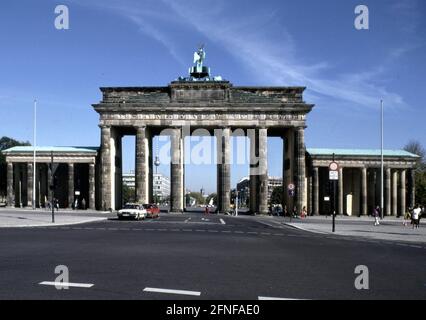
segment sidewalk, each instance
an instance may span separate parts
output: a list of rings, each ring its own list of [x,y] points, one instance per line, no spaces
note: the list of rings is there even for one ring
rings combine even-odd
[[[108,218],[107,213],[103,212],[80,210],[72,211],[74,210],[63,210],[55,211],[55,223],[52,223],[52,216],[51,212],[43,209],[31,210],[33,209],[7,208],[0,208],[0,228],[36,227],[53,226],[59,226],[79,224],[83,223],[106,220]]]
[[[371,217],[358,217],[336,216],[335,233],[332,232],[332,216],[322,216],[308,217],[303,219],[297,218],[290,219],[289,217],[260,216],[256,216],[255,219],[266,224],[277,227],[285,225],[302,230],[319,234],[347,236],[380,240],[397,241],[401,241],[417,243],[426,243],[426,219],[421,222],[419,229],[412,229],[412,225],[408,221],[408,225],[404,227],[402,218],[390,217],[386,217],[380,221],[380,225],[374,227],[374,219]]]

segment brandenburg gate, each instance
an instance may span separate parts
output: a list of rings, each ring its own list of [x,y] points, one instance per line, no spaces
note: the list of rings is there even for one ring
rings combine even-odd
[[[283,137],[284,143],[283,180],[285,185],[293,182],[296,186],[296,195],[294,200],[285,193],[287,207],[296,206],[300,211],[307,203],[305,176],[305,150],[304,131],[306,127],[306,116],[314,106],[304,102],[303,97],[304,87],[236,87],[218,77],[211,77],[209,68],[203,65],[205,54],[201,47],[194,55],[194,65],[190,70],[190,76],[185,78],[181,77],[164,87],[102,87],[102,101],[92,106],[100,114],[101,144],[100,154],[101,204],[103,209],[117,209],[121,204],[121,191],[122,155],[121,140],[124,135],[136,135],[135,175],[136,179],[136,200],[143,203],[152,202],[153,167],[152,140],[155,135],[166,134],[170,136],[171,144],[171,185],[170,208],[171,212],[182,212],[184,208],[184,138],[198,129],[205,129],[217,138],[217,174],[218,212],[227,212],[230,208],[230,195],[231,191],[230,138],[236,132],[243,133],[250,139],[250,209],[252,213],[268,213],[267,136]]]

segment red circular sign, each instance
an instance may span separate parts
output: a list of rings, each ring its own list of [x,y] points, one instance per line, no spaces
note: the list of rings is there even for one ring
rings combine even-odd
[[[337,171],[339,167],[337,163],[335,162],[331,162],[333,163],[330,163],[329,167],[330,171]]]

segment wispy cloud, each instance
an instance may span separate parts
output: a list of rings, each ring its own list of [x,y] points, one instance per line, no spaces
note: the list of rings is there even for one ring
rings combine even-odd
[[[356,108],[363,107],[375,108],[378,104],[379,99],[384,98],[390,106],[396,108],[407,107],[403,97],[396,92],[390,91],[383,83],[382,79],[391,63],[412,49],[411,45],[402,46],[390,51],[381,64],[372,69],[344,73],[328,72],[334,67],[330,61],[319,61],[313,64],[308,64],[299,59],[297,44],[293,37],[282,24],[273,25],[275,13],[266,11],[262,12],[254,12],[252,16],[247,15],[239,16],[236,12],[232,15],[226,14],[227,2],[217,1],[204,5],[197,1],[179,1],[163,0],[160,4],[147,1],[142,5],[137,2],[102,2],[102,7],[106,6],[135,23],[144,34],[151,37],[163,45],[178,62],[184,64],[177,50],[177,42],[168,31],[174,26],[196,31],[208,40],[218,44],[225,49],[253,73],[260,80],[275,85],[300,85],[307,86],[312,95],[340,100]],[[415,0],[410,1],[405,6],[399,7],[395,4],[394,10],[412,10],[415,5]],[[276,37],[270,37],[268,33],[270,29],[278,30]]]

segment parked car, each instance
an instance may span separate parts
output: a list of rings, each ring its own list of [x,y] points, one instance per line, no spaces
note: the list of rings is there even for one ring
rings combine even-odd
[[[146,211],[147,215],[145,215],[149,218],[157,218],[159,217],[160,209],[156,204],[144,204],[143,206]]]
[[[130,203],[129,203],[125,205],[124,205],[123,209],[119,210],[117,214],[118,218],[118,219],[127,218],[133,218],[137,220],[144,220],[147,216],[147,212],[146,208],[142,205]]]

